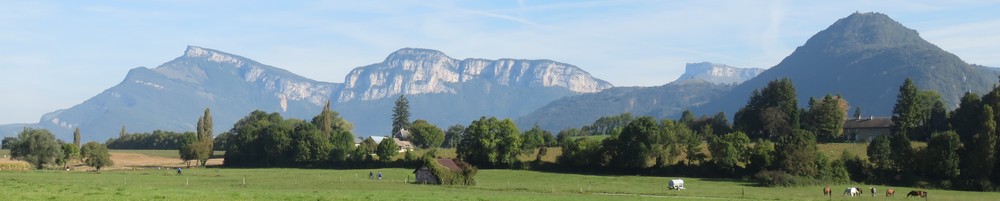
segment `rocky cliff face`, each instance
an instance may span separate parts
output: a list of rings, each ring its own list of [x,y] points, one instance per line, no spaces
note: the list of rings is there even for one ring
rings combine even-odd
[[[685,68],[685,73],[680,76],[675,82],[681,82],[689,80],[700,80],[711,83],[718,84],[739,84],[753,78],[765,70],[764,69],[756,68],[741,68],[729,66],[724,64],[720,64],[707,62],[702,62],[700,63],[688,63]]]
[[[434,50],[405,48],[393,53],[382,62],[354,69],[342,84],[317,81],[297,75],[283,69],[262,64],[247,58],[207,48],[189,46],[182,56],[153,69],[141,67],[130,70],[122,82],[78,105],[46,114],[37,125],[0,125],[0,135],[15,135],[23,126],[48,128],[61,138],[68,139],[73,128],[81,128],[84,140],[103,141],[116,135],[123,126],[130,132],[149,132],[154,130],[191,131],[205,107],[211,109],[217,134],[226,131],[238,120],[254,110],[277,112],[288,118],[310,119],[319,113],[326,101],[331,100],[333,109],[338,110],[344,118],[355,123],[355,135],[387,135],[391,127],[389,120],[393,101],[402,94],[411,100],[411,119],[424,119],[442,126],[460,123],[466,124],[480,116],[515,117],[523,115],[553,100],[569,95],[599,91],[612,86],[606,82],[592,77],[586,72],[574,66],[547,60],[522,60],[508,59],[494,60],[474,59],[456,60]]]
[[[454,94],[459,92],[460,84],[472,82],[481,82],[499,86],[526,87],[552,87],[565,88],[577,93],[594,93],[613,86],[602,80],[593,78],[590,74],[572,65],[546,60],[526,60],[504,59],[496,60],[474,59],[459,60],[451,58],[439,51],[425,49],[405,48],[390,54],[383,62],[353,69],[346,78],[344,88],[337,97],[338,102],[346,102],[354,100],[373,100],[401,95],[410,95],[443,93]]]

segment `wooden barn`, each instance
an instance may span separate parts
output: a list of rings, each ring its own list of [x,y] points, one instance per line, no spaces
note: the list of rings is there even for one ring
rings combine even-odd
[[[433,170],[427,165],[423,165],[415,170],[414,173],[416,178],[415,183],[422,184],[441,184],[441,180],[439,176],[435,174]],[[433,161],[437,163],[441,166],[453,172],[461,172],[461,169],[456,162],[452,159],[442,159],[440,158]]]

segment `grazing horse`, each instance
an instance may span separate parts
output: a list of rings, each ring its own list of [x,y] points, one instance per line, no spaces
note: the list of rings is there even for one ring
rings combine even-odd
[[[829,195],[832,194],[832,189],[828,186],[826,186],[823,190],[823,194],[825,195]]]
[[[871,196],[874,197],[876,196],[877,192],[876,188],[872,187],[870,187]]]
[[[845,190],[843,194],[844,195],[848,195],[852,197],[859,196],[860,194],[859,188],[854,187],[850,187],[846,189]]]
[[[911,191],[907,194],[907,198],[911,197],[912,196],[917,197],[921,197],[926,198],[927,196],[927,192],[925,191],[918,191],[914,190],[916,191]]]
[[[894,197],[894,193],[895,193],[894,189],[890,188],[886,190],[886,197]]]

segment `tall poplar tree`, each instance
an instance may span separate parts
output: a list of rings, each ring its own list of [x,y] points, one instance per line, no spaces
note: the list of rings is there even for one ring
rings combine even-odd
[[[342,118],[339,117],[339,113],[331,110],[329,101],[328,101],[320,114],[313,118],[312,123],[318,127],[321,133],[326,135],[332,145],[332,149],[330,156],[332,161],[338,162],[346,160],[346,156],[355,148],[353,141],[354,137],[351,131],[353,129],[353,125]]]
[[[81,141],[80,129],[78,128],[76,128],[74,132],[74,142],[73,140],[74,145],[78,148],[80,148],[80,139]]]
[[[188,146],[195,154],[196,158],[201,166],[204,167],[212,154],[214,144],[213,133],[213,124],[210,109],[206,108],[203,116],[199,118],[197,125],[197,143],[193,146]]]
[[[409,102],[403,95],[399,95],[401,96],[395,101],[395,105],[393,109],[392,122],[392,133],[393,135],[397,133],[402,129],[407,129],[410,125],[410,121],[408,120],[410,116],[409,107]]]

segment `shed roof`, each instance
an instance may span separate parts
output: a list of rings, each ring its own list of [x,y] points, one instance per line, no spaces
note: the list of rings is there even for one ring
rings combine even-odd
[[[891,118],[887,117],[871,117],[867,118],[857,118],[847,119],[844,123],[843,128],[847,129],[868,128],[888,128],[892,126],[892,122]]]
[[[461,171],[461,169],[456,162],[452,159],[448,159],[438,158],[440,159],[436,159],[438,163],[452,171]]]

